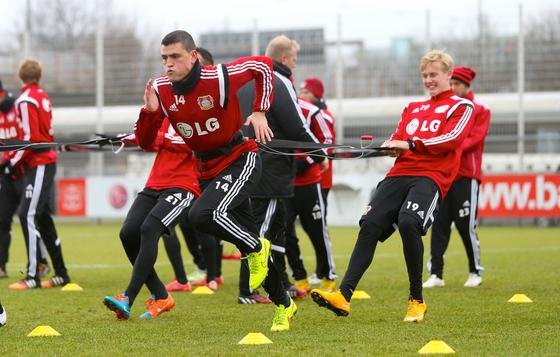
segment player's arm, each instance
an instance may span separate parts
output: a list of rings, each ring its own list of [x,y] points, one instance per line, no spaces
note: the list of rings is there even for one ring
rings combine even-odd
[[[453,107],[448,114],[444,129],[440,135],[427,139],[419,139],[417,138],[413,140],[414,149],[420,153],[433,154],[440,154],[455,150],[461,146],[463,141],[468,135],[471,130],[473,122],[472,118],[473,108],[472,102],[467,103],[463,102]]]
[[[273,97],[273,86],[274,80],[272,62],[270,58],[263,56],[252,56],[241,58],[231,63],[226,66],[228,81],[230,95],[235,95],[243,85],[251,80],[255,79],[255,99],[253,103],[253,107],[252,114],[248,116],[245,125],[252,125],[254,129],[256,140],[265,143],[271,140],[273,136],[272,130],[268,127],[268,123],[265,114],[270,108]]]
[[[476,114],[473,119],[474,123],[471,130],[469,134],[462,144],[463,151],[467,151],[483,142],[484,141],[489,129],[490,119],[490,111],[485,108]]]
[[[141,110],[137,121],[134,128],[134,132],[139,146],[145,150],[153,150],[158,134],[160,128],[165,117],[164,113],[162,112],[159,104],[159,100],[157,96],[151,78],[147,83],[144,95],[144,105]]]

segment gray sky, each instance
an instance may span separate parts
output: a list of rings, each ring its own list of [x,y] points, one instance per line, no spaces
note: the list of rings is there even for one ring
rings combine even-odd
[[[499,33],[512,33],[518,29],[517,13],[519,3],[523,4],[524,12],[528,18],[542,14],[553,9],[560,10],[560,2],[556,0],[404,0],[379,1],[375,0],[242,0],[236,2],[229,0],[199,1],[196,7],[193,0],[114,0],[114,8],[120,12],[125,12],[137,25],[140,31],[144,30],[164,34],[179,27],[190,32],[196,37],[205,32],[226,30],[239,31],[247,31],[253,29],[255,19],[260,29],[265,30],[318,27],[325,28],[327,39],[334,40],[337,34],[336,29],[337,13],[342,17],[342,36],[347,39],[363,39],[368,46],[386,46],[394,37],[412,37],[425,38],[426,30],[426,10],[430,11],[432,38],[437,38],[438,33],[455,34],[460,37],[477,34],[477,17],[480,4],[484,14],[489,16],[490,22]],[[0,25],[0,35],[11,22],[6,20],[22,15],[25,1],[0,0],[0,13],[4,19]],[[41,4],[42,0],[30,0],[36,6]]]

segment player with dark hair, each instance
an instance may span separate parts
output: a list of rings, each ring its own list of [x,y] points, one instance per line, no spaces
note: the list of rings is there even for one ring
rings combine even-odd
[[[51,215],[53,210],[51,206],[52,196],[54,192],[54,179],[56,172],[57,153],[52,149],[44,150],[27,150],[15,152],[9,161],[8,168],[12,175],[21,175],[22,193],[19,208],[19,216],[25,239],[28,256],[27,274],[23,280],[9,285],[10,290],[23,290],[31,288],[50,288],[67,284],[70,280],[62,255],[61,242],[59,238]],[[22,62],[18,70],[18,75],[23,85],[21,94],[16,101],[16,110],[22,122],[23,134],[23,140],[34,142],[53,142],[52,115],[51,101],[47,94],[39,85],[42,74],[42,67],[39,61],[32,59],[27,59]],[[55,275],[50,279],[41,283],[40,278],[40,262],[42,258],[40,244],[41,238],[45,244],[53,264]]]
[[[453,58],[445,52],[434,50],[424,55],[420,62],[420,70],[424,87],[430,95],[430,99],[419,102],[412,102],[405,108],[395,131],[390,138],[382,144],[390,156],[397,157],[394,165],[379,184],[371,201],[360,220],[360,231],[344,277],[338,291],[330,293],[314,289],[311,293],[313,300],[320,306],[326,307],[340,316],[347,316],[350,311],[350,303],[353,293],[361,278],[372,262],[377,243],[385,241],[398,228],[402,241],[409,282],[409,298],[405,322],[423,321],[427,306],[422,296],[423,237],[433,221],[440,198],[445,196],[458,170],[461,153],[460,146],[471,130],[473,105],[469,100],[458,97],[452,91],[449,83],[453,70]]]
[[[490,110],[485,106],[474,99],[474,93],[469,87],[476,74],[475,69],[456,65],[451,78],[451,87],[457,96],[471,100],[475,106],[473,116],[474,124],[468,136],[462,144],[462,153],[459,171],[456,176],[447,195],[443,200],[439,208],[438,214],[432,226],[431,245],[431,256],[428,265],[430,276],[423,285],[424,288],[441,287],[445,285],[443,278],[444,255],[450,239],[452,221],[462,239],[468,259],[469,274],[464,287],[478,287],[482,282],[481,274],[483,270],[480,261],[480,249],[476,226],[478,195],[478,190],[481,178],[482,155],[484,147],[484,141],[490,125]]]
[[[204,235],[204,237],[200,237],[201,233],[193,229],[190,225],[186,216],[178,224],[184,237],[188,249],[193,257],[193,261],[196,267],[193,273],[186,275],[181,254],[179,241],[174,228],[163,234],[164,245],[172,266],[176,278],[165,286],[167,291],[191,291],[191,284],[197,286],[205,285],[213,290],[217,290],[219,285],[223,284],[224,280],[221,271],[221,260],[222,246],[220,241],[209,235]],[[202,65],[214,65],[213,57],[210,52],[203,47],[196,47],[198,58]]]
[[[233,243],[247,256],[250,272],[250,284],[254,289],[263,284],[271,299],[277,306],[271,330],[281,331],[290,329],[290,321],[298,308],[282,288],[279,275],[270,259],[270,242],[264,238],[259,238],[250,207],[249,196],[260,176],[260,163],[256,141],[244,137],[239,130],[243,124],[236,93],[241,86],[252,79],[256,81],[256,96],[253,113],[245,120],[245,125],[253,125],[257,141],[265,142],[271,140],[272,134],[268,126],[264,112],[269,109],[272,96],[272,64],[269,58],[256,56],[242,58],[226,65],[202,66],[197,56],[196,47],[191,35],[184,31],[177,30],[170,33],[163,38],[160,49],[165,75],[147,83],[139,121],[145,122],[146,126],[137,127],[136,133],[139,144],[144,147],[152,143],[163,120],[167,117],[171,124],[200,161],[202,194],[192,206],[189,215],[189,221],[200,231]]]

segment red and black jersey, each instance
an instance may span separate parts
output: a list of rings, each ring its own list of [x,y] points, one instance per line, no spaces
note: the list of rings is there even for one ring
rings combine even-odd
[[[481,177],[482,156],[484,148],[484,142],[489,130],[491,114],[489,108],[474,99],[474,93],[470,90],[465,97],[473,102],[474,106],[473,121],[473,125],[469,134],[462,144],[463,153],[462,153],[459,171],[455,179],[456,180],[463,178],[473,178],[480,181]]]
[[[397,158],[394,165],[386,176],[421,176],[430,178],[435,182],[444,198],[459,169],[462,143],[469,133],[473,124],[472,115],[474,108],[473,103],[467,99],[456,96],[451,89],[422,102],[412,102],[404,110],[396,130],[391,136],[390,140],[414,140],[415,150],[404,150]]]
[[[4,101],[0,105],[0,139],[14,139],[23,140],[23,132],[21,122],[18,117],[16,111],[14,98],[6,94]],[[3,152],[0,162],[3,162],[10,159],[15,152]]]
[[[52,108],[50,99],[46,93],[35,83],[25,85],[22,89],[22,93],[16,101],[16,112],[21,120],[23,133],[22,139],[33,143],[40,142],[54,142],[52,123]],[[55,150],[42,151],[27,150],[16,152],[10,160],[12,166],[25,165],[30,168],[52,163],[56,162],[57,155]]]
[[[270,58],[262,56],[254,56],[241,58],[227,65],[209,66],[200,66],[198,60],[183,84],[172,84],[166,75],[157,79],[152,83],[159,98],[160,108],[152,114],[143,108],[139,117],[150,117],[151,125],[136,133],[141,147],[149,146],[153,141],[163,118],[167,117],[176,131],[201,160],[201,179],[211,179],[246,152],[256,152],[258,148],[254,140],[246,139],[235,145],[228,147],[239,135],[244,119],[241,114],[237,96],[238,89],[251,80],[255,80],[256,95],[253,105],[253,111],[265,112],[270,108],[273,92],[272,88],[273,82],[272,62]],[[220,153],[224,146],[228,148]]]
[[[298,97],[298,103],[301,109],[307,125],[320,143],[325,144],[331,144],[333,139],[329,128],[325,120],[322,115],[320,108]],[[315,183],[319,183],[322,179],[321,166],[307,155],[299,155],[295,158],[299,161],[297,162],[298,170],[294,182],[294,187],[303,186]],[[301,162],[302,159],[305,163]]]
[[[331,143],[335,143],[336,141],[335,126],[335,122],[334,117],[330,111],[326,108],[321,108],[321,114],[325,121],[329,129],[332,139]],[[321,188],[324,189],[329,189],[332,187],[333,167],[333,161],[329,159],[329,166],[327,170],[322,173]],[[329,149],[328,151],[329,155],[334,153],[334,149]]]
[[[175,131],[166,118],[163,122],[152,145],[144,150],[157,152],[153,165],[146,183],[145,187],[157,190],[172,188],[182,188],[193,193],[197,198],[200,194],[200,189],[198,181],[200,175],[198,165],[198,161],[194,157],[191,149],[186,145],[184,141]],[[146,123],[139,120],[135,126],[135,132]]]

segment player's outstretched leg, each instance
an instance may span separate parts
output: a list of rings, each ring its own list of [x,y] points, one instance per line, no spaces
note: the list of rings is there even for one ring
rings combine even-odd
[[[313,289],[311,292],[311,296],[314,302],[318,304],[321,307],[327,308],[332,311],[338,316],[347,316],[350,312],[350,302],[346,300],[340,291],[332,292],[325,291],[318,289]]]

